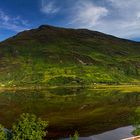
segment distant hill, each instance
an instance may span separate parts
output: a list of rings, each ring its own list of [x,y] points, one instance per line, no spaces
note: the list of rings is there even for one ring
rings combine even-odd
[[[22,32],[0,43],[0,82],[1,86],[10,86],[41,85],[71,85],[76,84],[81,85],[97,83],[127,83],[140,82],[140,43],[128,40],[122,39],[95,31],[91,31],[86,29],[71,29],[55,27],[47,25],[43,25],[38,28]]]

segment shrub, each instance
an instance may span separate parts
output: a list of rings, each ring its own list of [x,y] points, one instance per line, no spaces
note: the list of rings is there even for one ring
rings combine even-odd
[[[1,124],[0,126],[0,140],[7,140],[7,137],[5,131],[4,133],[4,128]]]
[[[140,135],[140,108],[138,107],[135,111],[133,116],[132,119],[132,123],[134,128],[135,128],[133,132],[132,133],[132,134],[138,136],[136,135]]]
[[[47,132],[45,130],[48,125],[48,122],[44,121],[42,121],[39,117],[38,119],[35,115],[31,114],[27,114],[29,113],[25,114],[25,113],[23,114],[22,114],[17,122],[13,126],[13,136],[12,140],[20,140],[18,139],[23,140],[42,140],[44,136],[45,137]]]
[[[79,139],[79,135],[77,131],[76,131],[73,137],[71,136],[70,135],[70,140],[78,140]]]
[[[49,80],[48,83],[50,85],[61,85],[64,84],[62,85],[73,84],[84,84],[84,80],[80,78],[76,77],[72,77],[62,76],[57,76],[59,77],[55,77]]]

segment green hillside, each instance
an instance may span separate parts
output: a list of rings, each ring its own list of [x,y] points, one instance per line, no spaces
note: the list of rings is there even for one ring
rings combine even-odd
[[[38,28],[27,31],[22,32],[0,43],[0,82],[1,86],[18,86],[41,85],[45,86],[50,85],[84,85],[96,83],[135,83],[140,82],[140,43],[118,38],[98,32],[85,29],[71,29],[59,28],[47,25],[43,25]]]

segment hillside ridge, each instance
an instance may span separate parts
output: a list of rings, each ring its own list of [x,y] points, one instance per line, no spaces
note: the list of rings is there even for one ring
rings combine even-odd
[[[47,25],[43,24],[45,25],[41,25],[37,28],[27,30],[23,31],[20,32],[15,35],[4,40],[0,42],[1,43],[6,41],[7,40],[17,36],[21,34],[26,32],[26,33],[31,31],[45,29],[50,29],[54,30],[52,29],[63,30],[71,30],[78,31],[89,32],[93,34],[105,36],[107,36],[111,38],[118,39],[123,41],[130,42],[138,44],[140,44],[140,42],[138,41],[136,41],[128,39],[122,38],[112,35],[98,31],[92,30],[85,28],[77,28],[73,29],[75,28],[60,27],[49,25],[45,24]]]
[[[34,85],[42,85],[46,86],[55,85],[87,85],[95,83],[109,83],[107,84],[116,83],[140,83],[140,43],[133,41],[119,38],[99,32],[86,29],[75,29],[50,26],[51,25],[41,25],[39,28],[21,32],[14,36],[0,43],[0,84],[6,86],[10,86],[17,85],[15,86]]]

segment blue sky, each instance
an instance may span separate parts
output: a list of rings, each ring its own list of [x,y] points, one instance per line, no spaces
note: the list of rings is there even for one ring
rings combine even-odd
[[[76,28],[86,28],[103,32],[109,34],[124,38],[140,41],[140,0],[4,0],[0,0],[0,40],[3,40],[11,36],[12,36],[21,31],[26,30],[37,27],[43,24],[47,24],[57,26]]]

